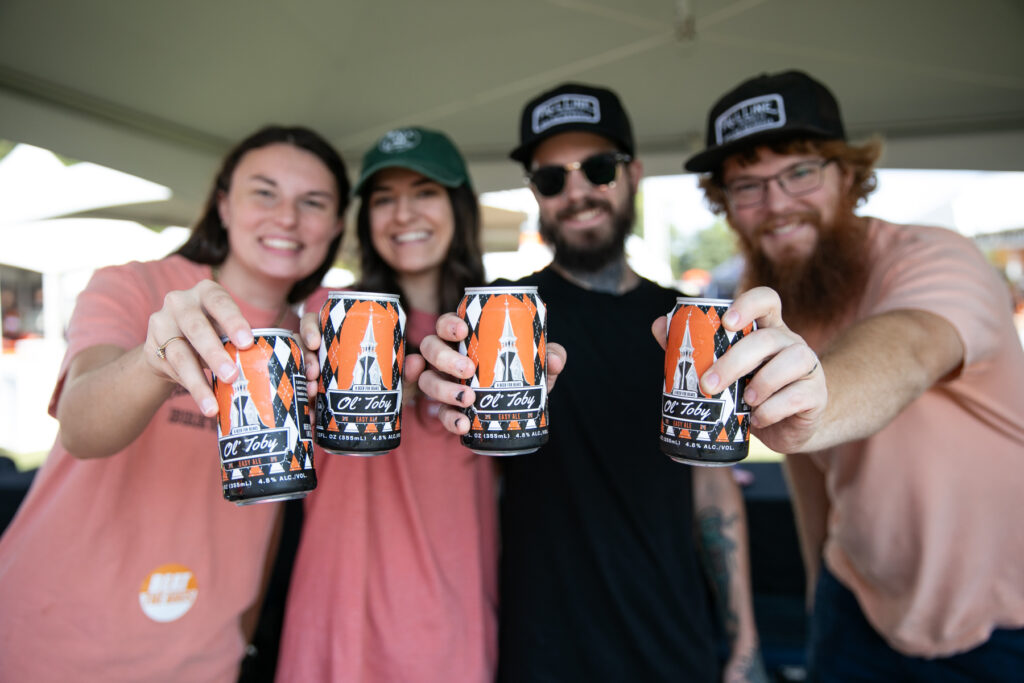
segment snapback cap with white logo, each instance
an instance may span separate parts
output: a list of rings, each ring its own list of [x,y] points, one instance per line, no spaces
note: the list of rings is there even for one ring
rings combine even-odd
[[[718,100],[710,111],[706,136],[706,149],[687,160],[683,168],[692,172],[714,172],[727,157],[738,151],[759,145],[793,138],[808,137],[827,139],[846,139],[837,101],[824,85],[803,72],[793,70],[774,74],[763,74],[745,81]]]
[[[636,153],[630,121],[617,95],[609,89],[575,83],[566,83],[539,95],[526,104],[521,114],[520,129],[520,144],[508,155],[513,159],[529,167],[533,151],[541,142],[554,135],[571,131],[589,132],[610,140],[622,151],[632,156]]]

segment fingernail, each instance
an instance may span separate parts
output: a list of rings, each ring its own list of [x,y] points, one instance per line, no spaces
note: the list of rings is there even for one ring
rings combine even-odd
[[[462,430],[465,425],[466,427],[467,423],[467,422],[465,418],[459,418],[456,419],[455,425],[458,430]]]
[[[464,374],[472,372],[473,368],[471,363],[467,360],[460,360],[458,363],[458,369],[460,374]]]
[[[720,379],[716,373],[710,372],[703,377],[702,384],[709,393],[717,393]]]
[[[233,374],[235,369],[235,365],[226,361],[225,363],[220,366],[217,375],[221,378],[225,378],[229,377]]]
[[[455,397],[457,402],[460,403],[463,401],[464,395],[465,394],[464,390],[458,392]]]
[[[761,423],[759,419],[755,413],[750,416],[750,423],[752,427],[760,427]]]
[[[237,343],[242,346],[247,346],[252,344],[254,338],[250,332],[246,331],[240,331],[237,335]]]
[[[748,404],[752,405],[756,403],[758,396],[756,392],[752,388],[748,388],[744,393],[744,399]]]
[[[202,401],[201,406],[201,411],[204,415],[209,416],[213,416],[219,411],[215,399],[207,398]]]
[[[739,321],[739,314],[734,311],[729,311],[724,315],[723,321],[727,324],[733,326],[737,325]]]

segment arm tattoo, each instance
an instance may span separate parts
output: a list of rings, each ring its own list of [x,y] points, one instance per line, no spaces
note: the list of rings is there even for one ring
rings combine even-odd
[[[699,540],[698,544],[702,560],[716,594],[719,609],[725,630],[731,641],[736,636],[739,622],[738,616],[730,605],[730,580],[736,569],[737,542],[727,531],[736,526],[738,518],[736,514],[726,518],[718,507],[708,507],[698,511]]]
[[[738,662],[738,667],[735,673],[740,676],[742,681],[748,681],[752,683],[768,683],[770,680],[759,652],[756,650],[753,652],[743,655]]]

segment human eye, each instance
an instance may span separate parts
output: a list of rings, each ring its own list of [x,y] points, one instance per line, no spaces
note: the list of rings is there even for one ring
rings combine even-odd
[[[791,180],[800,181],[815,176],[821,167],[814,163],[808,162],[795,165],[786,173],[786,178]]]
[[[308,197],[303,200],[303,205],[313,209],[319,210],[323,210],[327,208],[327,203],[325,200],[318,197]]]
[[[393,196],[389,194],[377,193],[370,196],[370,207],[373,208],[383,207],[391,204],[394,200]]]
[[[427,185],[419,188],[416,194],[417,198],[431,198],[440,196],[441,192],[440,186],[432,185]]]
[[[728,193],[734,195],[746,195],[755,194],[760,191],[761,183],[760,181],[750,179],[748,180],[737,180],[727,186]]]

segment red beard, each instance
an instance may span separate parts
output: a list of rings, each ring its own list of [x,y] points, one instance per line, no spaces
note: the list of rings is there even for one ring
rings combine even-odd
[[[740,248],[747,262],[741,288],[746,289],[756,286],[767,286],[777,291],[781,299],[784,322],[795,331],[806,330],[811,327],[825,327],[839,319],[861,299],[867,275],[867,221],[857,217],[848,211],[840,211],[841,218],[834,225],[822,226],[816,214],[802,217],[818,227],[818,239],[813,252],[805,260],[787,253],[776,262],[770,261],[760,247],[756,236],[752,239],[740,235]]]

